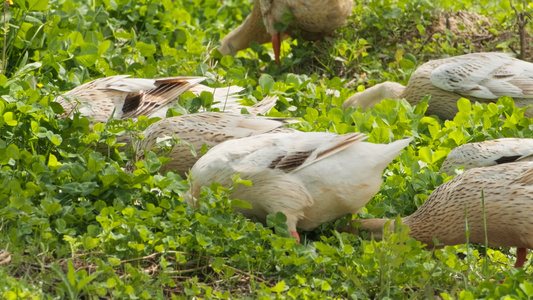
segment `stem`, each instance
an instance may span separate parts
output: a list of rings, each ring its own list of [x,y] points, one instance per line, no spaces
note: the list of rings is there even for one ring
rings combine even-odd
[[[482,188],[481,193],[481,199],[482,209],[483,223],[485,235],[485,245],[483,271],[484,275],[486,276],[488,272],[488,255],[487,251],[488,247],[488,235],[487,228],[486,215],[485,204],[484,191]]]
[[[470,248],[469,237],[470,233],[468,223],[467,209],[467,205],[465,204],[465,224],[466,244],[466,251],[467,249],[466,257],[467,265],[470,265],[471,259],[470,253],[471,254]],[[465,286],[468,286],[468,282],[469,278],[468,274],[469,268],[466,268],[466,275],[464,279],[464,282]]]
[[[524,19],[526,18],[522,15],[520,15],[519,28],[520,48],[520,59],[523,60],[525,59],[526,45],[525,28],[525,24]]]
[[[20,9],[15,9],[16,12],[11,19],[13,19],[15,23],[18,23],[18,26],[15,26],[14,30],[8,31],[8,32],[10,36],[10,40],[14,42],[10,42],[5,48],[7,52],[6,56],[9,57],[12,51],[14,43],[15,40],[18,34],[24,19],[25,19],[26,13],[24,12]],[[22,55],[19,55],[19,57],[15,66],[18,65],[19,61],[22,57]],[[6,71],[7,73],[7,64],[4,64]],[[6,25],[7,27],[7,22]]]
[[[7,17],[7,12],[9,5],[9,1],[4,1],[4,9],[3,14],[4,20],[4,34],[3,43],[2,60],[0,70],[0,74],[4,74],[5,72],[5,68],[6,62],[5,64],[6,50],[6,44],[8,28]]]

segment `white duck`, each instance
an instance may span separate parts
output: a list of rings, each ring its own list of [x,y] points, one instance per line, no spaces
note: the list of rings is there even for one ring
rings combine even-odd
[[[485,238],[481,194],[484,193],[485,211],[485,216],[487,228],[488,245],[492,247],[517,247],[517,260],[514,267],[522,267],[526,259],[527,249],[533,249],[533,192],[533,162],[517,162],[505,164],[471,169],[438,187],[418,210],[410,216],[403,218],[402,223],[410,228],[410,236],[433,248],[437,248],[434,242],[435,237],[441,245],[454,245],[466,243],[465,212],[469,230],[469,243],[485,244]],[[377,238],[381,238],[383,228],[388,219],[367,219],[365,220],[353,220],[354,223],[362,223],[358,230],[351,226],[339,230],[356,233],[360,230],[368,230]],[[394,221],[391,221],[390,230],[394,229]]]
[[[227,113],[206,112],[179,116],[163,119],[151,125],[145,130],[143,134],[145,138],[139,142],[136,148],[138,159],[142,159],[145,151],[154,150],[158,143],[175,137],[190,146],[176,144],[167,155],[172,160],[161,167],[160,172],[171,170],[179,174],[184,177],[201,155],[201,150],[204,145],[210,148],[223,142],[228,140],[242,138],[265,133],[278,132],[293,132],[297,130],[284,127],[289,121],[289,119],[281,118],[275,118]],[[194,148],[195,153],[194,155],[189,146]]]
[[[190,177],[191,189],[185,197],[191,202],[198,197],[201,187],[217,182],[224,186],[231,186],[233,175],[239,174],[242,179],[252,181],[252,186],[239,185],[230,197],[248,202],[253,209],[239,208],[235,209],[248,217],[255,216],[264,221],[267,215],[281,212],[286,215],[288,230],[300,241],[296,228],[311,230],[323,223],[331,221],[351,213],[355,213],[363,207],[380,188],[382,181],[382,172],[387,166],[413,138],[401,140],[388,144],[375,144],[361,141],[367,137],[359,132],[341,135],[324,132],[295,132],[266,134],[228,141],[214,147],[193,166]]]
[[[345,24],[348,17],[351,13],[354,4],[353,0],[255,0],[252,11],[243,24],[231,32],[222,40],[219,50],[223,55],[233,54],[240,50],[248,48],[251,42],[257,42],[261,44],[272,41],[276,61],[280,62],[280,58],[281,32],[275,29],[275,25],[282,22],[282,17],[288,11],[292,12],[293,18],[292,22],[288,27],[285,33],[294,37],[298,35],[307,40],[318,40],[332,33],[337,29]]]
[[[222,109],[226,104],[227,110],[237,109],[238,103],[234,94],[244,89],[237,86],[215,89],[198,84],[206,79],[202,77],[174,77],[153,79],[135,78],[128,78],[130,75],[117,75],[97,79],[84,84],[58,97],[55,101],[62,105],[65,111],[60,117],[70,117],[76,108],[85,116],[92,117],[95,122],[105,123],[113,115],[114,119],[131,118],[136,118],[141,115],[164,118],[167,110],[179,100],[179,96],[186,91],[190,91],[198,95],[203,91],[208,91],[214,93],[214,101],[219,101]]]
[[[436,115],[443,119],[453,119],[457,111],[457,100],[463,97],[482,103],[496,102],[501,96],[509,96],[514,98],[516,106],[522,108],[533,104],[533,64],[528,62],[516,59],[502,53],[473,53],[459,56],[430,61],[420,66],[411,76],[406,86],[393,82],[384,82],[352,96],[344,102],[343,107],[360,107],[367,109],[384,99],[400,99],[404,98],[413,105],[417,104],[427,95],[431,95],[427,114]],[[526,117],[533,117],[533,109],[526,111]]]
[[[481,142],[465,144],[452,149],[443,163],[440,170],[448,175],[452,175],[455,168],[463,166],[465,170],[471,168],[489,166],[518,161],[529,161],[533,160],[533,139],[523,138],[499,138],[501,139],[490,140]]]

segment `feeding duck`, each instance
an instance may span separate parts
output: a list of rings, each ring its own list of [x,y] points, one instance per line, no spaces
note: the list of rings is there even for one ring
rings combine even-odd
[[[492,247],[517,247],[517,259],[514,267],[522,267],[526,259],[527,249],[533,249],[533,170],[533,162],[515,162],[506,164],[471,169],[438,187],[431,194],[424,204],[413,214],[402,219],[402,223],[410,228],[410,237],[420,241],[430,247],[436,247],[434,241],[435,237],[441,245],[454,245],[466,243],[466,234],[465,221],[468,222],[469,238],[470,243],[485,244],[485,236],[482,205],[482,191],[484,195],[486,225],[487,229],[488,245]],[[367,219],[351,221],[357,223],[362,223],[358,230],[368,230],[377,238],[381,238],[383,229],[388,219]],[[355,233],[359,232],[353,227],[349,226],[340,230]],[[390,229],[394,229],[394,221],[391,221]]]
[[[298,35],[307,40],[318,40],[332,33],[337,29],[345,24],[348,17],[351,14],[354,2],[350,0],[255,0],[251,13],[242,24],[222,39],[219,51],[224,55],[233,54],[240,50],[248,48],[251,42],[257,42],[261,44],[271,41],[274,49],[276,62],[280,62],[280,50],[282,34],[287,34],[294,37]],[[292,13],[293,19],[284,33],[279,31],[274,27],[278,23],[282,23],[283,15],[289,11]]]
[[[363,142],[366,136],[360,133],[350,133],[341,135],[325,132],[294,132],[265,134],[227,141],[214,147],[197,161],[190,173],[191,189],[185,197],[191,202],[198,197],[201,187],[217,182],[226,187],[232,186],[232,176],[239,174],[241,179],[252,181],[252,186],[239,185],[231,195],[232,198],[237,198],[250,204],[252,208],[235,208],[249,218],[255,216],[264,222],[268,214],[284,213],[287,218],[288,231],[299,241],[299,236],[296,229],[311,230],[322,224],[342,217],[349,213],[355,213],[363,207],[380,188],[382,181],[382,172],[386,167],[413,138],[401,140],[388,144],[378,144]]]
[[[473,53],[453,57],[429,61],[417,68],[410,78],[406,86],[393,82],[384,82],[352,96],[345,101],[343,105],[345,109],[349,107],[360,107],[367,109],[384,99],[400,99],[404,98],[412,105],[418,104],[426,95],[431,95],[427,114],[436,115],[443,119],[453,119],[458,111],[457,102],[462,97],[482,103],[496,102],[502,96],[514,97],[515,105],[522,108],[533,104],[533,64],[528,62],[517,59],[503,53]],[[524,113],[528,117],[533,117],[533,110],[529,109]]]
[[[200,157],[202,148],[204,145],[210,148],[223,142],[228,140],[242,138],[265,133],[278,132],[293,132],[297,130],[284,127],[291,119],[281,118],[276,118],[228,113],[205,112],[193,114],[177,116],[163,119],[149,126],[143,133],[144,139],[138,143],[136,151],[138,159],[142,158],[144,151],[149,151],[155,148],[161,141],[177,138],[186,145],[176,144],[167,155],[172,160],[161,167],[160,172],[171,170],[185,177],[189,170]],[[190,147],[192,146],[194,150],[194,155]]]
[[[228,109],[236,109],[238,104],[234,94],[244,89],[237,86],[214,89],[200,84],[206,77],[173,77],[152,79],[136,78],[129,78],[129,75],[117,75],[97,79],[84,84],[60,96],[56,100],[66,111],[59,117],[70,117],[76,108],[85,116],[92,117],[95,122],[106,123],[111,116],[116,119],[131,118],[136,118],[142,115],[149,117],[159,117],[164,118],[167,110],[173,106],[178,100],[180,95],[186,91],[190,91],[197,95],[204,91],[213,92],[214,101],[219,101],[222,108],[226,104]]]
[[[465,144],[452,149],[443,163],[441,167],[440,171],[449,175],[453,174],[454,168],[463,166],[465,170],[471,168],[489,166],[518,161],[529,161],[533,160],[533,139],[523,138],[499,138],[501,139],[490,140],[481,142]]]

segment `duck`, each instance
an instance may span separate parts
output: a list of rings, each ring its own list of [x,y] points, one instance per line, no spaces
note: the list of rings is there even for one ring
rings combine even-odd
[[[266,43],[271,41],[273,46],[276,61],[280,63],[280,49],[282,37],[288,35],[293,37],[300,36],[304,39],[313,41],[321,39],[329,35],[346,23],[348,17],[351,13],[354,4],[354,0],[255,0],[251,12],[242,25],[239,26],[223,38],[219,50],[222,55],[230,55],[234,54],[240,50],[248,48],[251,42],[256,42],[260,44]],[[292,21],[288,26],[285,32],[281,32],[277,30],[275,24],[282,23],[283,15],[287,14],[287,10],[291,12],[293,17]]]
[[[214,102],[219,102],[219,108],[237,109],[239,98],[234,95],[244,89],[236,86],[215,89],[199,84],[207,78],[203,77],[172,77],[152,79],[140,78],[130,78],[130,75],[118,75],[108,77],[99,78],[79,86],[55,99],[63,108],[64,112],[58,116],[62,118],[71,117],[77,109],[84,116],[92,118],[94,123],[105,123],[111,118],[117,119],[136,118],[142,115],[149,117],[157,117],[164,118],[168,109],[172,107],[179,99],[180,94],[190,91],[197,95],[204,91],[213,92]]]
[[[533,249],[533,178],[533,161],[524,161],[470,169],[436,188],[421,207],[411,215],[401,219],[401,223],[409,227],[410,231],[409,236],[424,243],[431,248],[440,248],[444,245],[454,245],[467,243],[465,223],[465,218],[468,223],[469,237],[468,242],[478,244],[485,244],[485,236],[482,200],[483,192],[488,246],[493,247],[517,247],[517,259],[515,265],[516,269],[523,266],[526,259],[527,249]],[[339,230],[356,234],[361,230],[367,230],[377,239],[382,238],[382,230],[390,220],[389,230],[393,230],[395,220],[381,219],[368,219],[364,220],[356,219],[351,222],[362,224],[357,230],[352,225]]]
[[[533,161],[533,139],[525,138],[501,138],[497,139],[465,144],[457,147],[451,150],[441,167],[440,172],[449,175],[454,174],[454,169],[462,166],[465,170],[477,167],[482,167],[518,161]]]
[[[286,215],[288,232],[300,242],[297,228],[305,231],[312,230],[322,224],[359,211],[378,191],[382,183],[382,173],[387,166],[411,141],[413,137],[386,144],[376,144],[363,141],[367,135],[360,133],[349,133],[340,135],[330,132],[298,132],[288,133],[273,133],[226,141],[212,148],[194,164],[189,174],[190,189],[184,198],[193,205],[198,197],[202,186],[208,186],[215,181],[224,187],[230,187],[234,184],[232,178],[238,174],[242,180],[251,180],[251,186],[238,185],[230,196],[249,203],[251,208],[234,208],[247,217],[255,217],[264,223],[267,216],[280,212]]]
[[[504,53],[487,52],[489,53],[473,53],[430,61],[423,64],[413,72],[406,86],[395,82],[384,82],[376,85],[362,92],[357,93],[347,99],[343,104],[343,108],[354,107],[360,107],[364,109],[369,109],[375,104],[385,99],[400,99],[404,98],[412,105],[416,105],[427,95],[431,96],[426,114],[435,115],[442,119],[453,119],[458,111],[456,103],[461,97],[487,104],[496,101],[503,96],[509,96],[513,98],[517,107],[523,108],[533,104],[533,64],[512,57]],[[525,113],[525,117],[533,117],[533,110],[529,109]]]
[[[294,132],[298,130],[284,126],[295,121],[291,118],[268,117],[246,114],[207,112],[170,117],[151,124],[143,133],[144,138],[135,145],[138,160],[144,159],[144,152],[156,150],[159,143],[178,138],[179,142],[166,154],[171,160],[160,168],[159,172],[171,171],[185,178],[191,168],[201,156],[203,146],[211,148],[227,140],[242,138],[260,134],[278,132]]]

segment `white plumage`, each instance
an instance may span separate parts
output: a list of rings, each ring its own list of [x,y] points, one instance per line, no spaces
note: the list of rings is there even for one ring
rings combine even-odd
[[[252,182],[252,187],[239,185],[231,196],[252,204],[252,209],[235,209],[247,216],[255,216],[264,221],[267,214],[274,214],[279,211],[286,215],[288,228],[292,235],[298,237],[296,229],[311,230],[324,223],[358,211],[364,206],[379,189],[382,182],[382,173],[384,169],[413,138],[406,139],[387,144],[375,144],[361,141],[366,138],[364,134],[356,133],[340,135],[322,132],[297,132],[265,134],[225,142],[213,148],[196,163],[191,171],[191,189],[187,197],[190,202],[198,196],[201,187],[216,182],[230,187],[232,175],[240,174],[241,178]]]

